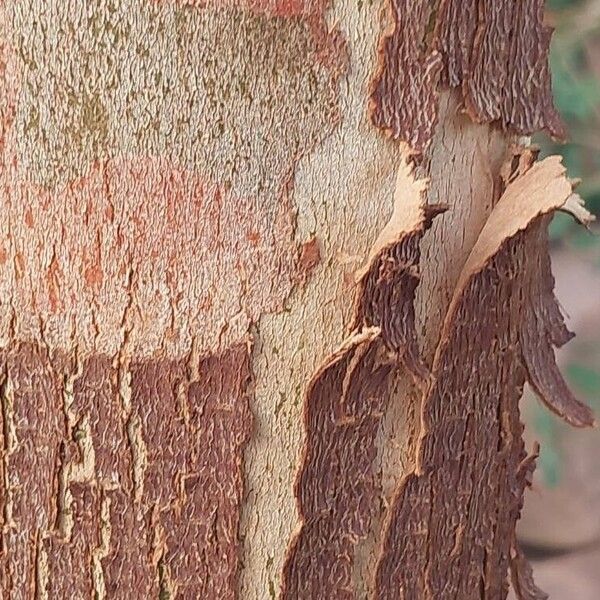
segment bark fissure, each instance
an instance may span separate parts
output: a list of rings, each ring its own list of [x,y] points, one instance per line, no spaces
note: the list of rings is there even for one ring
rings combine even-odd
[[[102,560],[109,556],[111,548],[111,538],[112,532],[111,528],[110,511],[111,503],[110,498],[102,494],[100,505],[100,517],[98,541],[98,546],[92,550],[92,573],[94,600],[103,600],[107,597],[106,590],[106,586],[103,567],[102,566]]]
[[[132,470],[131,475],[133,486],[132,490],[134,502],[139,503],[144,493],[144,483],[145,473],[147,466],[147,454],[146,445],[143,438],[141,422],[137,415],[129,418],[127,426],[127,436],[131,454],[131,466]]]
[[[2,427],[2,474],[3,492],[0,497],[2,504],[2,519],[1,540],[0,547],[3,553],[7,551],[5,537],[8,529],[14,526],[12,518],[12,494],[9,476],[10,478],[9,458],[13,451],[17,442],[15,438],[14,409],[12,399],[11,383],[8,374],[8,370],[3,359],[0,388]]]
[[[41,531],[38,535],[36,542],[35,573],[35,591],[34,596],[35,600],[48,600],[48,585],[49,581],[48,558]]]

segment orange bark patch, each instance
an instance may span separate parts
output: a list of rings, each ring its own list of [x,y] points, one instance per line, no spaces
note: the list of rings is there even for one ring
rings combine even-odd
[[[258,317],[263,310],[277,309],[291,287],[295,266],[292,227],[285,204],[277,208],[273,222],[260,210],[258,198],[235,198],[190,172],[176,168],[161,160],[140,160],[134,163],[113,162],[93,167],[89,175],[54,197],[51,210],[41,212],[38,225],[28,238],[21,240],[23,269],[29,276],[13,286],[14,302],[33,311],[32,296],[41,315],[57,316],[72,314],[81,302],[97,302],[100,322],[116,328],[132,295],[155,319],[156,331],[168,326],[167,336],[178,336],[181,331],[237,315],[241,298],[248,319]],[[195,298],[189,311],[182,311],[179,322],[170,327],[170,313],[183,298]],[[44,253],[54,253],[48,269],[41,268]],[[238,337],[247,328],[247,320],[239,323]],[[29,203],[35,198],[29,189],[27,196]],[[245,235],[249,224],[253,235]],[[212,302],[200,301],[208,295]],[[80,288],[81,279],[88,288]]]
[[[247,240],[253,245],[257,246],[260,242],[260,235],[258,232],[254,231],[248,231],[246,235]]]
[[[91,287],[98,288],[102,285],[103,275],[102,270],[99,265],[94,265],[85,269],[84,275],[85,279],[87,285]]]
[[[20,280],[23,276],[24,271],[25,267],[25,261],[22,253],[16,251],[14,260],[15,270],[15,275],[17,280]]]
[[[250,326],[262,313],[280,310],[298,278],[298,251],[294,238],[291,181],[297,161],[317,147],[338,124],[337,85],[345,59],[340,33],[327,27],[323,14],[325,2],[202,2],[187,10],[177,2],[142,3],[133,10],[130,0],[116,0],[109,11],[103,3],[93,5],[85,16],[74,0],[68,0],[50,14],[34,1],[26,10],[6,9],[15,13],[7,32],[14,50],[7,50],[8,71],[17,101],[10,125],[4,132],[5,162],[0,178],[6,192],[3,211],[15,225],[9,252],[23,261],[3,283],[15,309],[17,332],[44,325],[50,345],[71,346],[75,337],[87,347],[99,343],[109,355],[118,349],[126,316],[130,343],[150,353],[161,347],[178,356],[190,350],[193,336],[203,350],[222,350],[244,338]],[[119,23],[109,48],[95,23]],[[109,52],[111,61],[92,61],[88,48]],[[56,52],[46,53],[47,36],[56,34]],[[251,47],[254,60],[244,60]],[[50,91],[46,81],[58,82]],[[90,94],[90,76],[96,92]]]
[[[306,280],[321,261],[321,256],[319,243],[315,235],[308,241],[303,243],[300,248],[299,263],[300,276],[304,280]]]
[[[82,261],[84,266],[84,279],[87,285],[88,286],[96,291],[98,291],[102,285],[103,279],[103,274],[101,256],[101,241],[98,234],[94,253],[90,256],[85,250],[84,252]],[[110,222],[112,219],[106,210],[105,215]],[[92,210],[90,206],[90,211]]]

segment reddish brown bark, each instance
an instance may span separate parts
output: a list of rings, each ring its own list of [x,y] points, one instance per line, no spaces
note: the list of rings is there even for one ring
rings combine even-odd
[[[75,426],[70,427],[63,409],[64,380],[74,373],[75,363],[50,357],[40,346],[22,344],[3,356],[4,380],[12,387],[10,416],[4,409],[3,432],[14,422],[14,436],[20,443],[17,451],[5,448],[10,487],[3,493],[4,515],[10,514],[10,523],[4,523],[2,566],[2,590],[12,598],[30,598],[38,583],[36,559],[42,547],[47,554],[47,587],[50,598],[93,597],[98,585],[94,580],[94,560],[102,567],[104,592],[112,598],[151,597],[163,589],[177,592],[181,597],[234,598],[239,567],[238,522],[243,489],[242,464],[243,449],[252,431],[249,397],[251,380],[248,348],[242,344],[224,355],[202,359],[198,365],[199,381],[190,382],[187,362],[142,360],[131,365],[131,412],[127,418],[122,411],[117,383],[118,372],[104,356],[89,357],[75,376],[70,410]],[[85,450],[80,445],[87,434],[94,454],[91,472],[77,477],[76,469],[86,463]],[[132,437],[131,424],[140,423],[138,437]],[[135,470],[140,451],[144,454],[140,471]],[[39,537],[40,529],[51,532],[46,539]],[[73,521],[65,527],[65,510]],[[81,425],[89,422],[89,434]],[[61,473],[66,478],[61,490]]]
[[[515,136],[544,128],[557,136],[563,133],[551,100],[547,55],[550,30],[543,25],[541,0],[336,3],[325,0],[110,0],[92,4],[9,0],[0,6],[0,202],[0,370],[2,385],[0,487],[0,594],[11,598],[276,598],[504,599],[510,577],[519,600],[542,599],[514,531],[537,454],[525,452],[517,403],[527,380],[551,410],[578,427],[593,423],[591,412],[571,395],[554,363],[553,348],[570,339],[553,292],[545,229],[551,212],[563,208],[582,218],[582,210],[556,157],[535,164],[536,151],[515,145]],[[376,20],[382,6],[389,8],[385,29]]]
[[[372,117],[374,124],[407,143],[416,153],[426,150],[430,142],[437,116],[437,100],[438,84],[461,88],[466,108],[473,119],[479,122],[496,122],[506,130],[526,135],[545,128],[555,137],[564,137],[565,131],[552,102],[548,55],[549,44],[552,30],[543,24],[543,0],[509,1],[441,0],[435,11],[430,3],[407,0],[389,0],[392,21],[391,32],[382,39],[380,71],[376,76],[372,98]],[[436,22],[431,33],[431,18]]]

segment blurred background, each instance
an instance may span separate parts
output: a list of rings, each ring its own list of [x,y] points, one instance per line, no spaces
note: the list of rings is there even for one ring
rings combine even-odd
[[[542,446],[532,489],[528,493],[519,533],[520,539],[533,563],[536,582],[554,600],[600,600],[600,429],[585,431],[573,430],[551,414],[526,390],[523,407],[528,447],[537,439]],[[600,0],[547,0],[547,22],[556,28],[550,55],[555,102],[569,130],[570,139],[565,145],[556,144],[543,135],[533,138],[542,148],[542,155],[561,153],[570,176],[583,179],[577,192],[585,199],[587,207],[600,221]],[[557,353],[562,371],[576,395],[591,405],[600,423],[600,227],[597,221],[589,231],[575,224],[570,217],[559,213],[551,224],[552,254],[557,296],[567,317],[567,324],[578,336]]]

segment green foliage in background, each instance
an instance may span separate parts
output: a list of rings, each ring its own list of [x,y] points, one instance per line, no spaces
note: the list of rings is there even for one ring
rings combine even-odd
[[[584,199],[589,210],[596,215],[600,216],[600,0],[547,0],[548,20],[555,28],[551,49],[550,63],[552,74],[554,101],[570,133],[567,144],[558,144],[541,135],[536,141],[542,146],[543,155],[554,153],[562,154],[570,177],[583,179],[578,191]],[[551,231],[552,238],[571,241],[576,245],[600,243],[598,239],[574,227],[569,217],[559,213],[552,224]]]
[[[542,134],[534,139],[542,147],[542,155],[561,154],[570,178],[580,178],[582,182],[577,190],[585,201],[588,209],[600,220],[600,0],[546,0],[548,22],[555,27],[550,56],[554,101],[568,130],[569,138],[566,144],[557,143]],[[551,488],[559,485],[565,464],[561,443],[569,426],[563,423],[540,404],[534,404],[528,418],[541,445],[538,467],[544,484]],[[564,375],[576,396],[589,404],[598,415],[600,411],[600,347],[597,342],[591,341],[593,347],[585,348],[577,346],[564,368]],[[573,261],[583,261],[600,268],[600,228],[597,222],[590,232],[575,224],[570,216],[558,212],[551,225],[550,232],[554,245],[561,245]]]

